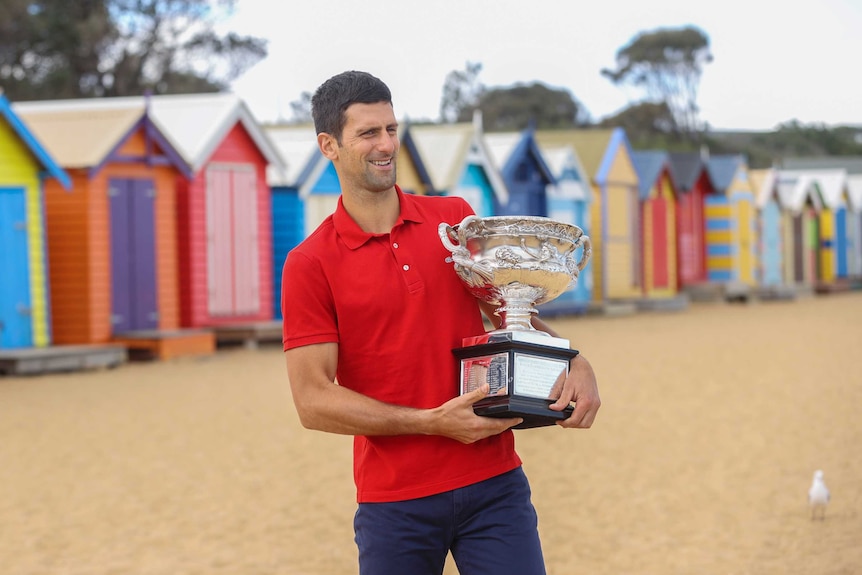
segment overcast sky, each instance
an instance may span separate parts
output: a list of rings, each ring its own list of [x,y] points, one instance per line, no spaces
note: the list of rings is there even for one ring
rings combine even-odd
[[[539,81],[553,87],[566,88],[585,106],[595,121],[612,114],[639,98],[639,93],[617,87],[599,73],[602,68],[614,68],[616,52],[640,32],[665,27],[699,26],[709,37],[714,60],[704,68],[698,99],[702,119],[715,129],[769,130],[793,118],[806,123],[862,124],[862,0],[724,0],[716,3],[691,0],[401,0],[238,0],[237,12],[227,24],[232,31],[268,38],[269,56],[234,83],[233,90],[246,100],[259,120],[291,119],[291,103],[331,76],[347,69],[365,70],[384,80],[391,87],[397,117],[438,119],[443,84],[449,71],[464,69],[467,60],[484,65],[479,79],[487,88]]]

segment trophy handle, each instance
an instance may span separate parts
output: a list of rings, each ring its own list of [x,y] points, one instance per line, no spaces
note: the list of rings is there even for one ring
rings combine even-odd
[[[591,245],[591,241],[588,235],[581,235],[578,241],[583,247],[583,252],[580,260],[576,266],[578,271],[582,271],[588,262],[591,257],[592,250]]]
[[[460,244],[455,244],[458,240],[457,236],[453,227],[444,222],[441,222],[438,227],[438,234],[445,248],[453,254],[460,249]]]

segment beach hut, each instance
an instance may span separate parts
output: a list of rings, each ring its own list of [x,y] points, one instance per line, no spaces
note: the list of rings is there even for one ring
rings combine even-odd
[[[433,182],[416,143],[413,137],[410,122],[406,120],[399,124],[399,132],[400,146],[396,161],[398,186],[406,193],[418,195],[427,195],[435,193]]]
[[[273,309],[271,206],[270,190],[267,181],[267,169],[282,170],[285,163],[243,100],[230,93],[153,96],[150,100],[153,119],[176,146],[185,161],[191,168],[191,177],[178,179],[178,239],[180,251],[179,276],[183,289],[181,293],[182,326],[194,328],[250,325],[272,319]]]
[[[462,197],[470,204],[476,214],[481,217],[494,215],[495,205],[508,205],[508,192],[488,150],[483,135],[481,113],[477,112],[472,123],[423,125],[411,124],[409,131],[419,157],[426,168],[435,193]]]
[[[13,107],[72,178],[71,192],[55,182],[48,182],[45,191],[47,241],[50,267],[53,342],[60,344],[102,344],[126,332],[178,329],[180,322],[180,283],[178,275],[176,179],[190,173],[175,148],[153,122],[142,98],[137,106],[120,105],[109,99],[91,100],[66,100],[20,103]]]
[[[756,253],[757,267],[756,280],[758,295],[765,299],[783,299],[792,298],[796,292],[786,284],[784,242],[785,228],[790,226],[789,213],[782,210],[777,187],[777,171],[773,168],[748,171],[755,197],[757,234],[757,248]]]
[[[554,177],[556,182],[547,187],[547,214],[549,218],[579,226],[588,237],[591,233],[590,222],[590,211],[593,193],[588,176],[574,147],[568,144],[540,146],[541,151]],[[589,264],[580,272],[576,285],[562,294],[556,299],[543,305],[540,309],[540,313],[582,313],[588,310],[592,300],[593,282],[593,265]]]
[[[631,147],[623,129],[616,129],[538,131],[536,136],[542,148],[569,144],[576,150],[589,176],[593,194],[590,218],[590,235],[593,245],[593,257],[589,265],[593,266],[593,301],[606,307],[610,302],[627,304],[641,298],[641,282],[637,271],[639,267],[639,238],[637,217],[638,205],[638,178],[631,159]]]
[[[819,247],[819,214],[823,205],[818,182],[811,174],[786,170],[778,170],[776,178],[778,197],[783,211],[787,212],[788,224],[784,228],[783,242],[785,268],[785,283],[793,287],[799,293],[812,293],[817,282]]]
[[[640,270],[644,299],[641,304],[649,308],[658,300],[672,300],[678,296],[676,240],[676,195],[675,185],[671,175],[668,152],[661,150],[633,151],[632,160],[638,174],[639,184],[639,192]]]
[[[51,344],[48,268],[44,214],[44,186],[48,178],[52,179],[66,191],[72,186],[67,172],[63,171],[43,145],[13,110],[7,98],[0,91],[0,349],[41,348]]]
[[[822,203],[822,208],[819,213],[818,232],[818,268],[816,289],[826,292],[847,288],[848,266],[847,189],[847,172],[843,169],[833,169],[829,170],[808,170],[804,172],[816,179]]]
[[[848,239],[847,255],[848,265],[848,277],[855,288],[862,282],[862,174],[854,174],[847,177],[848,213],[847,221]]]
[[[680,290],[686,291],[697,299],[710,299],[719,296],[708,283],[706,256],[705,216],[704,207],[706,198],[715,192],[705,163],[699,153],[669,152],[670,171],[677,190],[677,258],[678,269],[677,278]]]
[[[508,193],[508,201],[505,205],[495,200],[494,211],[495,215],[517,215],[548,216],[547,188],[555,183],[555,179],[535,139],[533,129],[529,128],[519,133],[515,132],[485,134],[485,141],[495,165],[501,176]]]
[[[709,156],[706,163],[714,193],[705,197],[704,205],[707,277],[709,281],[723,286],[725,298],[746,298],[756,286],[756,212],[754,192],[748,173],[747,161],[742,155]]]

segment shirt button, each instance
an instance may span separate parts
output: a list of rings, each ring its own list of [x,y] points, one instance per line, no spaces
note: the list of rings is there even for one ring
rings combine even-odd
[[[405,264],[402,269],[405,271],[408,271],[410,268],[410,266]]]
[[[399,248],[399,244],[397,243],[393,243],[393,247],[394,249],[398,249]]]

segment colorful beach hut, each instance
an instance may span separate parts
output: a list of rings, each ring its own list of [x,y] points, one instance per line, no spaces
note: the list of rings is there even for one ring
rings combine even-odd
[[[785,289],[787,285],[784,270],[784,228],[790,224],[785,222],[785,213],[781,207],[776,181],[777,173],[774,168],[748,171],[755,197],[757,232],[757,251],[756,255],[757,265],[756,281],[760,296],[767,298],[783,295],[792,296],[793,292]]]
[[[676,194],[675,185],[671,175],[668,152],[661,150],[633,151],[632,160],[638,174],[639,184],[639,198],[640,258],[640,272],[644,298],[648,300],[672,299],[678,295],[676,240],[677,235],[676,210]]]
[[[639,235],[637,226],[638,180],[631,158],[631,148],[624,130],[617,128],[609,130],[580,130],[538,131],[536,136],[542,148],[569,144],[576,150],[589,176],[593,194],[590,220],[591,238],[593,245],[593,257],[589,265],[593,266],[593,301],[605,305],[611,300],[634,302],[641,297],[641,283],[638,274]]]
[[[47,241],[50,270],[53,341],[59,344],[102,344],[123,333],[146,330],[172,330],[180,326],[180,283],[178,275],[176,179],[191,172],[163,133],[153,122],[142,98],[135,107],[103,99],[16,103],[15,110],[71,176],[71,192],[56,181],[47,182],[45,193]]]
[[[508,192],[488,150],[483,135],[481,114],[477,112],[472,123],[424,125],[412,124],[409,131],[419,157],[426,168],[435,193],[462,197],[468,201],[476,214],[482,217],[494,215],[495,205],[508,205]]]
[[[153,96],[150,104],[154,120],[172,141],[191,170],[191,177],[178,179],[178,239],[180,251],[179,276],[183,289],[181,293],[182,326],[194,328],[251,324],[272,319],[273,306],[271,208],[267,171],[270,166],[277,171],[285,168],[280,155],[244,102],[233,93]]]
[[[786,284],[794,287],[798,293],[811,293],[814,289],[818,273],[819,243],[819,213],[823,206],[818,182],[812,175],[801,172],[785,170],[777,170],[776,185],[782,209],[787,213],[789,225],[785,226],[783,240]]]
[[[677,189],[677,257],[678,269],[677,278],[680,290],[696,292],[708,282],[706,259],[706,244],[704,208],[706,198],[714,193],[711,180],[705,163],[699,153],[671,152],[669,156],[670,170]]]
[[[816,179],[822,203],[822,208],[819,213],[818,232],[818,268],[816,289],[823,291],[847,288],[848,266],[848,239],[847,216],[848,211],[847,190],[847,172],[841,168],[830,170],[810,170],[805,173]]]
[[[557,182],[547,187],[548,217],[560,221],[579,226],[587,236],[591,236],[590,211],[593,193],[588,174],[584,168],[576,151],[571,144],[540,146],[543,156]],[[592,300],[593,282],[593,266],[589,263],[580,273],[576,285],[562,294],[556,299],[542,306],[539,313],[582,313],[588,310]]]
[[[37,138],[13,110],[7,98],[0,91],[0,279],[0,349],[10,349],[48,346],[51,342],[50,309],[47,253],[45,235],[44,206],[44,187],[47,179],[52,179],[64,190],[71,188],[71,180]]]
[[[710,282],[722,285],[726,298],[746,298],[756,286],[756,212],[754,192],[748,173],[747,161],[742,155],[713,155],[705,161],[714,192],[704,197],[704,205],[707,277]]]
[[[547,188],[555,183],[555,179],[535,139],[533,129],[529,128],[521,132],[513,132],[485,134],[485,142],[490,154],[508,192],[508,201],[505,205],[495,200],[494,211],[495,215],[517,215],[548,216]]]

